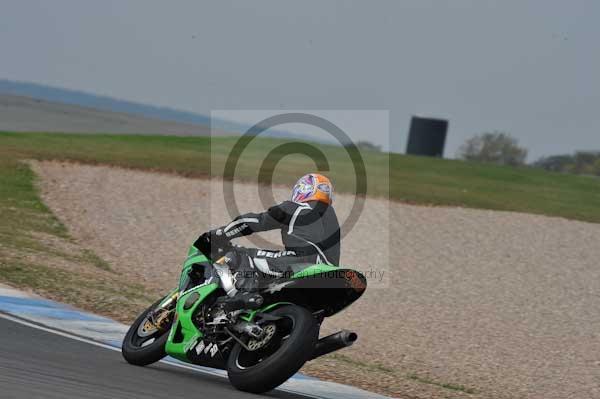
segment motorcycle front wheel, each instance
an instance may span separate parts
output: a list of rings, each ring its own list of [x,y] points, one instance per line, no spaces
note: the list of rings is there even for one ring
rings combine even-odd
[[[165,298],[162,298],[153,304],[141,314],[137,318],[130,327],[122,343],[122,355],[127,362],[134,365],[145,366],[157,362],[166,356],[165,345],[167,341],[172,320],[163,319],[164,325],[158,327],[153,323],[157,318],[156,312],[157,308]],[[160,311],[169,312],[169,309],[163,309]],[[158,317],[162,316],[159,313]],[[163,314],[162,317],[167,317]]]

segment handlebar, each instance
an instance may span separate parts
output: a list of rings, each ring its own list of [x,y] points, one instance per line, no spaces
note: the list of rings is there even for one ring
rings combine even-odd
[[[214,230],[207,232],[203,233],[193,244],[199,251],[210,259],[215,260],[229,251],[233,246],[227,238],[223,235],[218,236]]]

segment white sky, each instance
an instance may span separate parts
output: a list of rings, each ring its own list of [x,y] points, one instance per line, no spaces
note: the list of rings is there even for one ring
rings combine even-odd
[[[505,130],[519,139],[530,151],[530,160],[542,155],[600,148],[600,22],[600,2],[592,0],[553,1],[547,0],[355,1],[237,1],[65,1],[0,0],[0,77],[42,83],[206,114],[221,109],[342,109],[390,110],[391,134],[403,152],[411,114],[450,118],[450,128],[446,156],[454,156],[458,146],[468,137],[487,130]],[[387,134],[356,133],[380,144],[388,144]],[[356,125],[365,125],[357,113]]]

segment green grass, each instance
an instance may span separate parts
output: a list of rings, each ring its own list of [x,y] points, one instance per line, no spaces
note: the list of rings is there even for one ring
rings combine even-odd
[[[600,178],[552,173],[525,167],[517,168],[457,161],[371,152],[362,152],[367,168],[368,194],[416,204],[443,205],[534,213],[600,223]],[[0,155],[12,162],[24,158],[64,160],[92,164],[108,164],[122,167],[173,173],[185,176],[205,177],[211,174],[220,175],[228,155],[238,138],[231,137],[220,138],[192,137],[113,135],[94,135],[27,133],[6,133],[0,133]],[[235,179],[257,181],[259,166],[270,150],[277,154],[276,147],[286,142],[282,140],[260,138],[255,140],[242,155],[235,175]],[[354,192],[354,175],[352,166],[343,149],[334,146],[318,145],[326,156],[331,170],[327,172],[340,192]],[[284,162],[266,162],[264,166],[267,176],[273,171],[273,183],[291,185],[300,174],[317,169],[313,161],[302,155],[287,155]],[[19,171],[19,176],[2,175],[2,179],[14,179],[28,173],[26,168]],[[29,201],[32,208],[43,205],[32,197],[23,199]]]
[[[100,269],[108,271],[112,271],[110,264],[90,250],[86,249],[83,249],[80,259],[87,263],[91,264]]]
[[[397,374],[394,370],[378,363],[369,363],[355,359],[343,354],[336,353],[329,355],[332,359],[348,364],[360,369],[377,372],[382,372],[388,374]],[[477,393],[475,389],[461,385],[463,384],[449,383],[436,381],[428,377],[419,376],[414,373],[406,374],[406,378],[421,383],[435,386],[450,390],[463,392],[469,394],[473,394]]]
[[[451,390],[458,391],[470,394],[474,394],[477,393],[475,389],[469,388],[463,385],[459,384],[447,383],[435,381],[427,377],[421,377],[413,373],[414,374],[408,374],[406,377],[414,381],[430,385],[432,385]]]
[[[378,371],[386,373],[393,373],[394,370],[378,363],[369,363],[357,360],[343,354],[336,353],[329,355],[332,358],[337,360],[354,366],[372,371]]]
[[[108,281],[86,277],[80,274],[36,263],[17,260],[0,260],[0,280],[8,283],[12,286],[31,289],[44,296],[52,298],[102,314],[113,316],[121,320],[131,319],[143,308],[156,299],[144,294],[144,288],[140,285],[122,283],[118,280]]]
[[[21,161],[24,153],[16,152],[0,140],[0,280],[16,287],[31,289],[42,295],[123,320],[129,319],[154,299],[146,297],[143,286],[124,282],[116,273],[112,272],[108,263],[91,251],[78,245],[69,235],[66,228],[41,201],[35,185],[36,177],[27,164]],[[81,266],[79,270],[68,270],[55,266],[58,264],[76,264]],[[95,268],[111,273],[101,278],[96,278]]]
[[[66,228],[56,219],[42,202],[38,196],[34,186],[35,176],[28,166],[19,161],[16,157],[4,153],[0,149],[0,242],[5,243],[12,242],[19,248],[29,248],[36,249],[40,246],[37,241],[31,238],[31,232],[36,232],[50,234],[60,237],[67,237]]]

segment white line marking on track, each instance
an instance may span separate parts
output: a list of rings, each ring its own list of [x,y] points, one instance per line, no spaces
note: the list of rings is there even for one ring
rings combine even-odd
[[[0,318],[6,319],[22,325],[61,336],[67,338],[86,343],[114,351],[121,352],[119,348],[114,347],[97,341],[88,339],[61,331],[50,328],[37,324],[28,321],[2,312],[0,312]],[[227,378],[226,376],[217,372],[212,372],[208,370],[200,369],[180,363],[176,363],[168,360],[161,360],[160,362],[168,365],[201,373],[215,376],[223,378]],[[276,389],[285,392],[304,396],[308,398],[319,399],[326,399],[326,398],[296,391],[285,388],[278,388]]]
[[[55,334],[61,336],[90,344],[104,348],[116,351],[120,351],[119,349],[109,345],[101,343],[97,341],[87,339],[74,335],[64,332],[49,328],[38,324],[32,323],[23,319],[19,318],[0,312],[0,317],[32,328]]]

